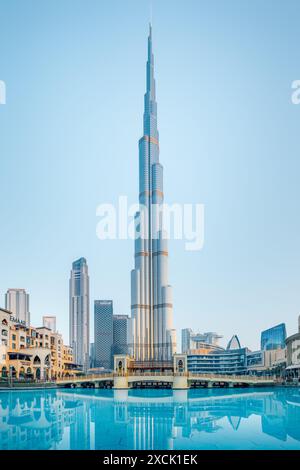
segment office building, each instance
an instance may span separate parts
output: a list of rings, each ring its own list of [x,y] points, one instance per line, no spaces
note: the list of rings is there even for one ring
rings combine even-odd
[[[126,315],[113,315],[113,354],[128,354],[128,347],[129,325],[129,317]]]
[[[29,295],[25,289],[13,288],[10,288],[5,295],[5,309],[13,313],[14,317],[21,323],[28,327],[30,326],[30,322],[29,299]]]
[[[111,369],[113,365],[113,300],[95,300],[94,305],[94,340],[95,368],[103,367],[105,369]]]
[[[89,336],[89,279],[87,262],[85,258],[81,258],[74,262],[73,261],[69,284],[69,316],[70,342],[73,349],[76,363],[82,366],[85,371],[89,368],[89,349],[90,345]]]

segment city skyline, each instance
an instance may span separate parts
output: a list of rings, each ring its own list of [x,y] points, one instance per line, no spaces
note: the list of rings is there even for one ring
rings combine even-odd
[[[191,10],[183,10],[183,3],[179,2],[169,18],[171,1],[163,4],[154,1],[154,23],[159,81],[160,124],[164,165],[168,171],[167,192],[169,201],[178,200],[178,181],[181,186],[182,201],[198,199],[206,205],[205,245],[201,252],[188,254],[178,242],[170,241],[172,282],[174,287],[175,323],[178,332],[183,328],[218,331],[224,336],[224,344],[235,332],[244,344],[254,350],[259,348],[259,335],[262,330],[284,321],[290,334],[300,307],[298,292],[300,259],[297,237],[299,226],[297,215],[299,161],[297,137],[299,109],[290,103],[290,84],[299,74],[296,64],[286,63],[286,56],[298,56],[295,43],[297,2],[283,12],[267,1],[262,5],[255,1],[243,11],[236,8],[237,2],[228,2],[228,12],[220,1],[200,6],[191,0]],[[3,295],[9,286],[24,286],[30,294],[32,323],[37,325],[47,311],[56,315],[59,330],[68,338],[68,302],[67,281],[70,263],[82,255],[88,259],[91,276],[91,298],[113,298],[116,312],[130,313],[130,281],[127,274],[132,264],[132,241],[100,242],[95,235],[95,207],[103,200],[115,200],[120,193],[127,194],[135,201],[137,185],[127,183],[137,179],[136,142],[140,134],[139,116],[142,110],[144,43],[147,25],[146,2],[132,2],[125,5],[115,1],[118,12],[107,4],[100,7],[91,2],[95,15],[88,15],[91,29],[87,35],[80,22],[87,12],[79,4],[71,13],[72,23],[64,22],[72,41],[62,41],[62,30],[58,28],[55,43],[49,43],[55,22],[55,7],[46,6],[47,20],[39,9],[33,13],[43,27],[44,42],[35,41],[41,27],[29,31],[25,7],[19,6],[20,29],[27,41],[13,41],[5,24],[0,34],[0,49],[7,88],[7,104],[1,108],[0,122],[3,133],[0,149],[3,159],[0,179],[4,193],[10,196],[0,201],[0,209],[4,221],[0,238],[6,269],[0,273],[0,290]],[[23,64],[21,55],[26,45],[32,47],[31,55],[27,56],[28,73],[20,84],[18,69]],[[14,18],[13,7],[2,6],[4,18]],[[36,67],[35,60],[46,55],[49,63]],[[118,272],[107,269],[113,259],[118,259]],[[65,3],[60,9],[65,20],[71,14]],[[226,36],[229,18],[233,26],[231,39]],[[290,24],[278,33],[283,16]],[[76,86],[62,86],[63,81],[69,85],[77,75]],[[257,112],[262,117],[264,128],[257,121]],[[114,38],[111,32],[113,24],[118,33]],[[18,133],[18,139],[12,139],[12,129]],[[11,62],[11,55],[17,58],[15,67]],[[220,9],[221,15],[214,13],[214,6]],[[77,230],[78,217],[81,221],[81,230]],[[277,75],[278,65],[282,70],[281,77]],[[75,194],[74,187],[85,189]],[[242,41],[234,41],[242,32]],[[128,21],[122,21],[126,10]],[[29,136],[36,135],[34,144]]]

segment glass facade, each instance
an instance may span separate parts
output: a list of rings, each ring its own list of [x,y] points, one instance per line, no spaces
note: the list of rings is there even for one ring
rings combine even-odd
[[[113,318],[113,354],[128,354],[128,329],[129,317],[126,315],[114,315]]]
[[[113,343],[113,300],[95,300],[94,305],[94,345],[95,367],[102,367],[106,369],[112,369]]]
[[[285,348],[286,332],[286,327],[284,323],[282,323],[264,331],[261,334],[261,350],[266,350],[283,349]]]

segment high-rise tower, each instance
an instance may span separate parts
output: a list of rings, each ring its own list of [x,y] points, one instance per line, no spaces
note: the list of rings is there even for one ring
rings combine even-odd
[[[111,369],[113,360],[112,361],[113,347],[113,300],[94,300],[94,337],[95,359],[95,367],[103,367],[106,369]]]
[[[173,327],[173,316],[172,289],[168,282],[168,252],[167,241],[163,229],[163,215],[161,211],[163,200],[163,168],[159,161],[159,135],[157,125],[157,109],[154,70],[154,58],[152,50],[152,28],[150,23],[148,42],[148,57],[146,69],[146,92],[144,98],[143,136],[139,141],[139,210],[135,217],[136,226],[135,249],[135,266],[131,274],[131,309],[134,326],[134,356],[137,361],[169,361],[176,350],[176,333]]]
[[[26,293],[25,289],[13,288],[10,288],[5,295],[5,308],[13,313],[18,320],[22,322],[28,327],[30,326],[29,298],[29,294]]]
[[[70,328],[70,343],[73,349],[76,363],[82,366],[86,371],[89,367],[89,287],[89,279],[87,262],[85,258],[81,258],[73,262],[72,267],[69,286],[70,288],[70,320],[69,324]]]

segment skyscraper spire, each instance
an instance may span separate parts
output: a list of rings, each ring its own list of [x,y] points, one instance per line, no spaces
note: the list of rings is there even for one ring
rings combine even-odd
[[[173,323],[172,289],[168,284],[168,255],[167,240],[163,238],[161,209],[163,201],[163,168],[159,161],[159,135],[157,125],[157,109],[154,70],[154,59],[152,43],[152,27],[150,22],[148,41],[148,56],[146,68],[146,91],[144,99],[143,135],[139,142],[139,197],[140,209],[136,216],[135,265],[131,275],[131,301],[132,317],[134,321],[134,351],[135,359],[139,361],[161,361],[170,360],[176,348],[176,338]]]

